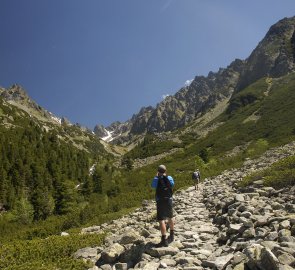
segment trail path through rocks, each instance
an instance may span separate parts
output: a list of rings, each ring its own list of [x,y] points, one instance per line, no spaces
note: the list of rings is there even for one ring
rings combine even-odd
[[[134,269],[143,269],[147,270],[160,269],[184,269],[188,270],[213,269],[240,270],[246,269],[255,270],[285,270],[294,269],[295,263],[295,187],[278,190],[268,187],[264,187],[261,181],[246,189],[238,188],[237,184],[242,177],[254,171],[265,168],[279,159],[295,153],[295,144],[291,143],[283,147],[271,150],[258,159],[246,161],[242,168],[226,171],[216,177],[206,179],[197,191],[192,187],[174,194],[175,215],[175,240],[166,247],[158,248],[154,245],[160,242],[160,234],[158,224],[155,219],[156,210],[155,203],[150,201],[144,201],[142,207],[134,212],[110,223],[82,229],[82,233],[99,233],[107,230],[111,232],[106,239],[104,246],[98,247],[87,247],[76,252],[74,257],[92,260],[96,265],[91,270]]]

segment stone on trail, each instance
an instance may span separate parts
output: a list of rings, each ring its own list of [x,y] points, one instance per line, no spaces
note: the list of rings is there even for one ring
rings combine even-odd
[[[127,263],[116,263],[115,265],[115,269],[118,270],[127,270],[128,268]]]
[[[279,261],[277,257],[267,248],[263,248],[261,252],[261,263],[260,265],[265,269],[275,269],[273,270],[279,269]]]
[[[172,259],[166,258],[162,259],[161,259],[160,263],[162,264],[166,264],[168,266],[175,266],[176,265],[176,261]]]
[[[235,199],[236,202],[244,202],[245,200],[244,195],[242,194],[236,194]]]
[[[138,232],[133,229],[128,229],[127,232],[126,232],[118,239],[118,243],[122,245],[132,244],[135,243],[144,242],[144,239]]]
[[[228,255],[217,257],[216,256],[215,260],[205,260],[202,262],[202,266],[207,267],[208,267],[220,270],[224,269],[224,268],[230,261],[233,257],[233,254],[228,254]]]
[[[119,256],[124,252],[124,247],[121,245],[117,243],[114,244],[102,251],[101,256],[104,262],[109,263],[114,263]]]
[[[282,254],[278,256],[278,259],[281,264],[291,265],[295,266],[295,260],[294,256],[291,255],[287,253],[282,253]]]
[[[279,266],[278,270],[294,270],[294,268],[288,265],[281,265],[283,264],[279,265]]]
[[[167,246],[169,247],[152,248],[145,252],[153,257],[157,257],[155,258],[161,257],[167,255],[176,255],[179,251],[179,249],[175,247]]]
[[[224,171],[221,175],[204,179],[203,191],[194,191],[194,187],[175,193],[175,209],[176,215],[175,234],[175,241],[171,242],[168,247],[155,248],[155,244],[159,243],[160,235],[158,222],[154,219],[156,207],[155,202],[144,201],[143,208],[139,208],[134,212],[119,219],[99,226],[82,229],[82,233],[96,233],[106,231],[112,232],[105,240],[104,246],[93,248],[88,248],[77,251],[75,256],[85,259],[91,259],[94,263],[98,259],[99,269],[95,266],[90,270],[133,270],[137,269],[144,270],[164,269],[175,270],[259,270],[286,270],[295,269],[295,214],[295,188],[276,190],[272,188],[262,186],[262,183],[243,188],[239,188],[239,182],[243,177],[256,170],[266,168],[272,163],[286,156],[270,150],[269,154],[255,160],[247,160],[241,168]],[[290,154],[295,155],[295,142],[287,148]]]
[[[153,262],[149,262],[141,269],[146,270],[157,270],[160,265],[160,263],[156,262],[151,261]]]
[[[103,270],[113,270],[112,266],[108,264],[103,264],[105,265],[101,265],[100,268]]]

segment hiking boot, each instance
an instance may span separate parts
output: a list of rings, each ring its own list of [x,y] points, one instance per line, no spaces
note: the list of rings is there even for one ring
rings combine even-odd
[[[169,242],[173,242],[174,240],[174,231],[170,231],[169,240]]]
[[[162,241],[155,246],[157,247],[168,247],[168,239],[167,241],[166,236],[162,236],[161,240]]]

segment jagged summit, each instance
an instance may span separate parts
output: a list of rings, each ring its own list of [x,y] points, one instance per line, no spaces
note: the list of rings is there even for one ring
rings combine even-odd
[[[162,132],[171,131],[184,126],[192,122],[196,118],[201,116],[225,100],[230,98],[234,93],[243,89],[252,83],[263,77],[280,77],[289,73],[295,70],[295,17],[282,19],[271,27],[264,38],[246,60],[235,59],[227,68],[221,68],[216,72],[210,71],[207,77],[203,76],[197,76],[183,87],[174,95],[167,97],[154,108],[152,107],[143,108],[129,120],[124,123],[111,125],[107,130],[112,130],[113,134],[117,134],[113,141],[120,143],[130,141],[130,139],[137,135],[148,133]]]
[[[279,77],[287,74],[295,70],[295,16],[290,18],[284,18],[272,26],[270,28],[266,35],[246,60],[244,68],[242,72],[237,87],[237,91],[241,90],[250,84],[261,78],[266,76],[273,77]]]
[[[47,122],[51,122],[59,125],[62,123],[62,119],[56,116],[52,113],[43,108],[30,98],[25,89],[21,86],[17,84],[13,85],[7,89],[2,89],[2,91],[0,91],[0,97],[1,97],[7,102],[27,112],[29,115],[34,116],[40,120],[46,121]]]

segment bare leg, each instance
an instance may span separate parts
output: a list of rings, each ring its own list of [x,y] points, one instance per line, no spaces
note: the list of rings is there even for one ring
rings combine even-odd
[[[169,218],[168,221],[170,229],[170,230],[174,231],[174,218]]]
[[[163,220],[159,221],[160,228],[161,234],[162,235],[166,235],[166,227],[165,220]]]

